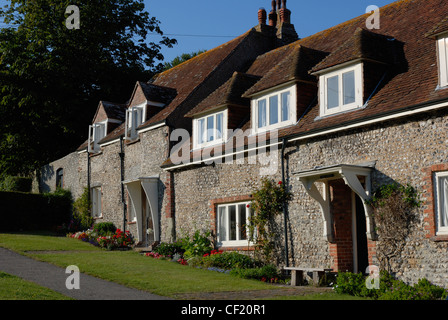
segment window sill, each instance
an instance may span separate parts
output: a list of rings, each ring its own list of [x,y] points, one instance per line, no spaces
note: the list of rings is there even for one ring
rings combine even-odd
[[[437,235],[433,237],[431,237],[431,240],[435,242],[443,242],[448,241],[448,234],[439,234],[441,235]]]
[[[365,109],[367,106],[367,104],[363,104],[365,105],[355,107],[350,109],[343,110],[336,112],[324,114],[318,116],[313,120],[316,121],[326,119],[326,118],[335,116],[350,113],[359,110]]]
[[[218,246],[218,250],[219,249],[223,251],[254,251],[255,249],[256,248],[251,245],[244,245],[246,246],[239,245],[233,246],[226,245],[222,246]]]

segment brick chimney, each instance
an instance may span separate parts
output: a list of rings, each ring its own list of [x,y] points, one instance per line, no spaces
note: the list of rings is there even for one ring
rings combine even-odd
[[[260,8],[258,12],[258,20],[259,24],[256,28],[257,31],[262,33],[270,37],[273,37],[276,41],[276,46],[279,47],[293,42],[299,39],[297,32],[296,32],[293,24],[291,24],[291,12],[286,6],[286,0],[272,0],[271,4],[272,8],[268,16],[266,17],[267,14],[265,8]],[[268,25],[266,25],[266,18],[268,18]]]
[[[291,24],[291,12],[286,6],[286,0],[277,0],[277,9],[278,7],[277,16],[278,14],[276,29],[277,27],[277,37],[279,40],[279,45],[285,45],[293,42],[299,39],[297,32],[296,32],[293,24]]]

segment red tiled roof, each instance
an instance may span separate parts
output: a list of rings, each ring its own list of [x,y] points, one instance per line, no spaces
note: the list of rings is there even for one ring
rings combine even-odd
[[[434,26],[434,28],[429,31],[426,35],[429,38],[436,39],[437,35],[447,32],[448,32],[448,16],[447,16]]]
[[[357,28],[353,35],[342,45],[335,50],[319,63],[312,68],[310,72],[315,72],[348,62],[360,59],[365,60],[369,60],[389,64],[393,64],[395,61],[395,45],[396,43],[393,38],[369,31],[362,28]]]
[[[308,73],[309,68],[319,62],[327,55],[326,53],[308,48],[301,45],[296,42],[290,45],[284,47],[284,50],[278,50],[277,53],[271,56],[272,62],[270,71],[266,73],[264,77],[260,81],[247,91],[245,92],[244,97],[249,97],[254,94],[277,86],[292,81],[298,81],[317,82],[316,78]]]
[[[320,118],[318,101],[302,115],[298,115],[300,121],[296,124],[280,130],[279,137],[295,137],[332,128],[343,128],[349,124],[395,112],[411,107],[448,99],[448,89],[438,90],[438,71],[436,41],[427,37],[428,32],[440,31],[447,27],[448,6],[445,0],[401,0],[380,8],[380,30],[365,30],[368,14],[356,18],[260,56],[246,72],[250,74],[265,76],[245,95],[273,87],[298,75],[292,72],[296,70],[319,70],[358,58],[378,61],[389,64],[383,82],[379,82],[376,91],[366,93],[370,98],[364,108],[348,112]],[[299,65],[300,52],[303,48],[330,55],[317,66],[320,61],[304,66]],[[250,128],[250,120],[242,128]],[[163,166],[172,165],[168,159]]]
[[[406,64],[404,70],[391,68],[385,84],[373,95],[364,109],[354,111],[319,119],[319,108],[318,103],[305,115],[297,125],[284,130],[283,135],[298,135],[335,126],[342,127],[347,123],[373,117],[399,110],[404,108],[442,99],[448,99],[448,90],[436,90],[438,83],[438,74],[436,42],[424,36],[437,23],[448,14],[448,7],[445,0],[402,0],[381,8],[381,29],[377,32],[395,38],[398,42],[403,43],[403,54]],[[353,36],[357,28],[365,27],[366,15],[364,15],[345,23],[299,41],[300,44],[319,50],[334,52],[349,39]]]
[[[260,80],[260,77],[239,72],[235,72],[231,78],[228,81],[195,107],[194,109],[189,112],[186,116],[189,117],[211,110],[214,108],[230,104],[242,106],[250,106],[250,99],[242,97],[244,91],[253,86],[256,82]]]

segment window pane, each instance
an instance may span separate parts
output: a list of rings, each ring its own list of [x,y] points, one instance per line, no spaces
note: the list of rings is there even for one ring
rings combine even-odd
[[[198,120],[198,144],[201,144],[205,142],[205,119],[202,119]]]
[[[230,205],[232,206],[228,206],[229,222],[229,241],[236,240],[236,226],[237,228],[236,219],[236,206],[234,205]]]
[[[279,114],[278,105],[278,97],[277,95],[269,98],[269,106],[270,114],[269,112],[270,117],[269,122],[270,125],[278,123],[278,112]]]
[[[344,105],[348,104],[356,102],[355,101],[355,73],[356,72],[352,71],[343,74],[343,103]]]
[[[281,94],[282,105],[281,114],[281,121],[288,121],[289,119],[290,113],[289,109],[290,101],[290,92],[285,92]]]
[[[440,210],[439,215],[440,227],[448,227],[448,177],[440,177],[439,180],[439,198],[440,204],[439,206]]]
[[[226,207],[219,207],[218,210],[218,223],[219,229],[218,239],[221,241],[225,241],[227,240],[226,229]]]
[[[327,79],[327,109],[330,109],[335,108],[339,106],[339,79],[338,75],[333,77]]]
[[[247,234],[246,229],[247,231],[246,210],[246,204],[239,204],[238,207],[238,211],[239,225],[238,229],[239,233],[239,240],[247,240]]]
[[[266,100],[264,99],[259,101],[258,102],[258,128],[261,128],[266,126]]]
[[[216,115],[216,139],[221,139],[223,135],[223,113],[220,113]]]
[[[214,139],[214,116],[211,116],[207,118],[207,142],[213,141]]]

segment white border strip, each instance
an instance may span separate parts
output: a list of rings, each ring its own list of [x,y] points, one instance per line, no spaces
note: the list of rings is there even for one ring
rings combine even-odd
[[[328,134],[343,131],[354,128],[356,128],[385,121],[421,113],[429,111],[436,110],[441,108],[448,107],[448,102],[438,104],[420,108],[414,110],[406,111],[395,114],[393,114],[375,119],[361,122],[346,126],[328,130],[323,131],[316,133],[290,139],[285,139],[285,143],[303,140]],[[254,148],[231,153],[229,154],[223,154],[215,157],[193,161],[188,163],[177,165],[162,169],[165,171],[169,171],[193,165],[211,161],[218,159],[236,155],[245,152],[249,152],[260,149],[282,144],[282,141],[279,142]]]
[[[425,112],[439,109],[444,107],[448,107],[448,102],[446,102],[433,105],[413,110],[401,112],[399,113],[386,116],[371,120],[361,122],[342,127],[337,128],[306,135],[290,139],[287,139],[287,142],[290,142],[302,140],[337,132],[360,127],[381,122],[393,119],[409,116],[416,114]]]

